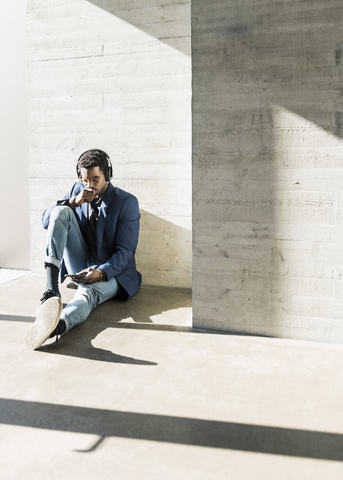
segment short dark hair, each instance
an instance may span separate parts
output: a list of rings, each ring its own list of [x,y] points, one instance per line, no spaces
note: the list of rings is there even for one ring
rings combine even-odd
[[[79,158],[77,162],[77,173],[79,178],[81,173],[81,168],[89,169],[95,167],[99,167],[100,171],[107,175],[109,168],[109,156],[103,150],[97,149],[92,149],[84,152]]]

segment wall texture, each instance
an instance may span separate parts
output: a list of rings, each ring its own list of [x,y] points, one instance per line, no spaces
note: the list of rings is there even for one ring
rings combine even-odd
[[[89,148],[102,148],[110,154],[114,167],[114,184],[136,195],[140,203],[142,218],[137,263],[146,284],[191,287],[191,119],[190,2],[177,0],[60,0],[28,0],[29,100],[31,227],[31,267],[33,272],[42,272],[42,265],[45,235],[40,223],[42,211],[66,193],[75,178],[75,164],[79,155]]]
[[[343,342],[343,66],[343,45],[341,31],[343,8],[341,1],[263,0],[192,0],[193,119],[193,249],[194,326],[201,328],[332,342]]]
[[[30,270],[30,239],[29,206],[28,158],[27,149],[27,79],[26,56],[26,0],[19,0],[15,2],[2,2],[0,6],[0,54],[1,64],[0,87],[0,130],[1,198],[2,207],[0,241],[0,267],[13,269]]]

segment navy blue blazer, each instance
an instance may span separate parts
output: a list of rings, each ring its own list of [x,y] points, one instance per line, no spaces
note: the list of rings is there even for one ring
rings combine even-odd
[[[139,235],[140,215],[138,201],[133,195],[109,183],[109,184],[99,209],[97,225],[97,256],[101,263],[99,267],[106,273],[108,280],[114,277],[125,290],[127,299],[134,295],[139,290],[142,280],[141,274],[136,270],[135,255]],[[88,219],[88,204],[84,203],[73,210],[83,235],[85,236]],[[81,182],[76,182],[63,200],[59,201],[56,206],[64,200],[69,199],[81,192],[85,188]],[[51,212],[54,206],[44,211],[42,219],[43,226],[46,230],[49,224]],[[64,275],[67,271],[63,261],[61,272],[61,281],[64,282]]]

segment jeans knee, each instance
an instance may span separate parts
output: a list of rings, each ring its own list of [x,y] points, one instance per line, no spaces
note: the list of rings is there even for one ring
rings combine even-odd
[[[91,309],[95,308],[95,307],[99,302],[99,297],[96,290],[90,285],[86,286],[81,284],[78,288],[78,292],[77,293],[83,300],[83,301],[87,303]]]
[[[71,216],[73,213],[71,208],[67,206],[62,205],[58,205],[54,207],[50,216],[50,222],[51,220],[55,221],[59,220],[63,222],[68,221],[70,220]]]

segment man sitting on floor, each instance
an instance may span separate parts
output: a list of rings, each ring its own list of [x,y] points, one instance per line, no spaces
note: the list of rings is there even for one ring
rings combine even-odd
[[[103,150],[93,149],[83,153],[78,160],[76,169],[79,181],[74,184],[68,194],[53,207],[43,213],[43,226],[47,232],[45,267],[47,275],[46,289],[41,300],[41,304],[35,322],[27,334],[26,343],[29,348],[36,349],[42,345],[47,338],[63,334],[83,322],[97,305],[120,294],[127,300],[139,290],[142,278],[140,273],[136,270],[135,254],[138,241],[140,216],[138,202],[134,196],[111,184],[112,166],[108,155]],[[59,273],[63,282],[67,273],[77,285],[77,290],[73,299],[63,308],[59,287]]]

